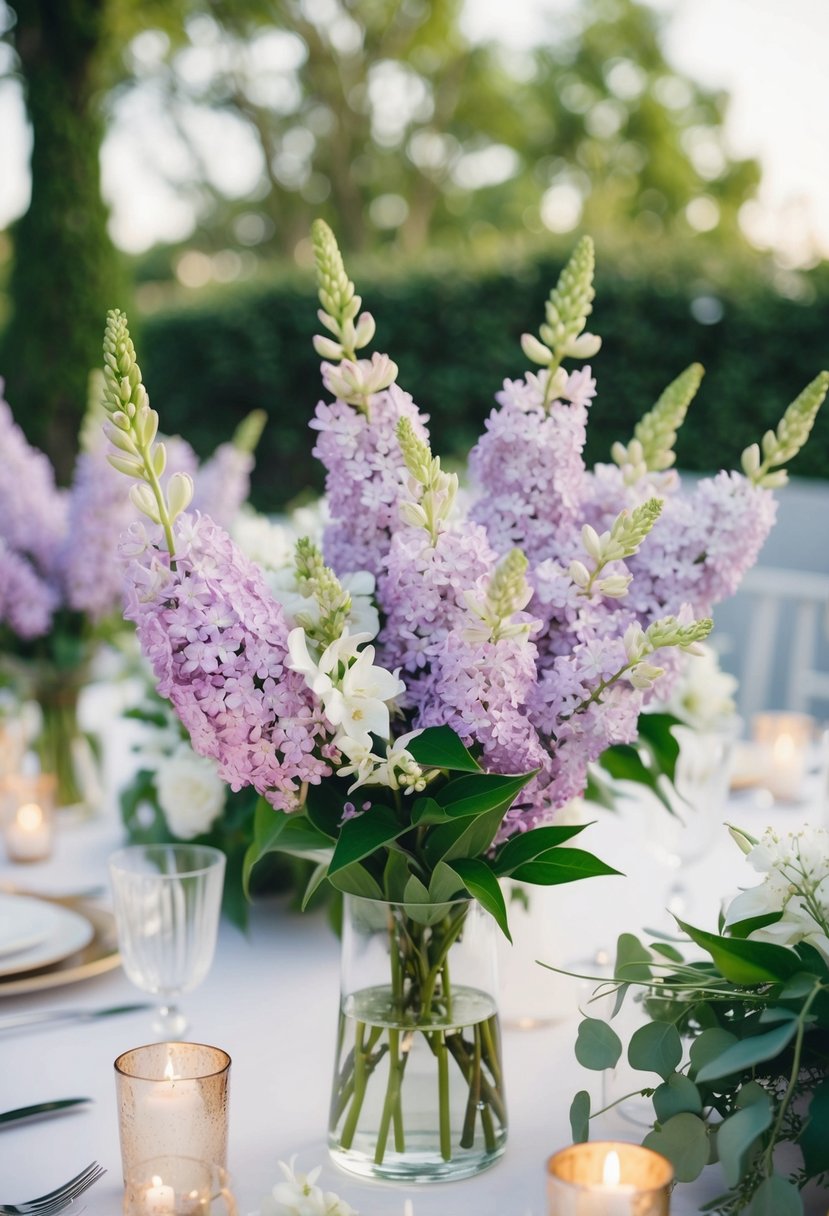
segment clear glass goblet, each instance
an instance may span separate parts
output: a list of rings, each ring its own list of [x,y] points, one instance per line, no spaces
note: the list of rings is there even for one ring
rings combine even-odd
[[[117,852],[108,859],[119,945],[125,973],[136,987],[157,997],[159,1002],[152,1030],[167,1041],[182,1038],[189,1024],[173,999],[196,988],[206,977],[214,957],[225,870],[225,854],[209,846],[182,844],[132,845]]]

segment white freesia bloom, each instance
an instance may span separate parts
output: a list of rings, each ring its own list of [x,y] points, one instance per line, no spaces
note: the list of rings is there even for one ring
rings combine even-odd
[[[156,776],[156,787],[159,805],[173,834],[182,839],[189,840],[208,831],[221,813],[225,803],[226,787],[218,774],[215,762],[210,758],[198,756],[187,743],[182,742],[170,756],[160,760]]]
[[[742,892],[731,902],[726,915],[726,927],[757,916],[781,912],[781,920],[748,934],[751,939],[792,946],[802,941],[814,946],[829,964],[829,833],[825,828],[806,825],[799,831],[782,837],[769,829],[746,856],[755,870],[766,875],[763,882]]]
[[[348,790],[349,794],[362,785],[371,784],[383,785],[393,789],[404,789],[407,793],[423,791],[431,774],[425,774],[408,750],[408,744],[423,731],[415,730],[387,744],[385,758],[373,752],[370,738],[361,737],[356,739],[343,735],[338,736],[336,742],[340,750],[349,760],[350,764],[339,769],[339,776],[353,776],[357,778]]]
[[[316,1167],[307,1175],[294,1171],[295,1155],[288,1164],[279,1161],[279,1167],[285,1180],[277,1183],[269,1196],[265,1197],[261,1203],[260,1216],[359,1216],[356,1210],[332,1192],[324,1192],[315,1184],[322,1167]]]

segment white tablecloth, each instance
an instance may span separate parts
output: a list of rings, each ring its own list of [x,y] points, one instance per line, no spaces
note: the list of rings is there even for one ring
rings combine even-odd
[[[504,1044],[510,1126],[506,1155],[494,1168],[468,1181],[415,1188],[366,1183],[337,1170],[326,1157],[325,1137],[338,999],[338,944],[321,916],[288,912],[283,900],[255,906],[248,936],[223,923],[213,968],[204,984],[181,1002],[191,1018],[190,1039],[224,1047],[232,1057],[229,1165],[242,1216],[253,1211],[278,1178],[277,1161],[296,1155],[299,1170],[323,1163],[322,1185],[339,1193],[365,1216],[403,1216],[407,1198],[414,1216],[546,1216],[544,1163],[549,1153],[570,1142],[568,1108],[575,1090],[586,1086],[598,1097],[600,1078],[580,1069],[572,1056],[580,1003],[588,992],[574,983],[561,997],[550,974],[550,995],[563,1004],[560,1022],[536,1030],[505,1029]],[[109,1170],[83,1200],[89,1216],[116,1216],[121,1205],[120,1162],[112,1060],[124,1050],[151,1040],[148,1012],[137,1012],[98,1022],[20,1032],[0,1032],[0,1110],[63,1097],[89,1096],[95,1104],[79,1112],[32,1125],[0,1130],[0,1202],[20,1201],[52,1189],[95,1158]],[[588,960],[598,946],[614,944],[617,933],[667,921],[664,905],[668,874],[653,857],[653,830],[634,809],[617,816],[599,812],[599,823],[584,833],[583,843],[626,872],[627,877],[594,879],[550,892],[543,904],[549,915],[543,957],[552,962]],[[115,813],[61,830],[53,859],[30,866],[0,865],[0,879],[46,892],[66,891],[105,881],[107,855],[123,840]],[[684,873],[700,907],[690,909],[690,917],[713,928],[719,900],[753,876],[723,829],[716,849]],[[50,1008],[99,1007],[142,999],[119,969],[94,979],[40,994],[0,999],[0,1014]],[[819,808],[763,810],[745,800],[730,806],[729,817],[757,833],[769,822],[794,828]],[[717,1167],[712,1167],[695,1185],[679,1187],[672,1201],[673,1216],[687,1216],[722,1189]],[[607,1121],[596,1131],[633,1140],[636,1132],[618,1121]],[[509,1012],[520,1012],[521,994],[515,981],[504,1002]]]

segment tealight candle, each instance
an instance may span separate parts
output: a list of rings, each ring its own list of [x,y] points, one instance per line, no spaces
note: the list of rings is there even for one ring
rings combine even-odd
[[[141,1200],[141,1207],[147,1216],[175,1216],[175,1192],[172,1186],[164,1184],[163,1179],[158,1175],[153,1175],[150,1183],[144,1190]]]
[[[210,1161],[222,1166],[227,1162],[228,1098],[230,1057],[221,1049],[200,1044],[177,1042],[153,1044],[126,1052],[115,1061],[122,1162],[125,1180],[133,1176],[137,1165],[164,1156]],[[175,1180],[167,1177],[160,1168],[151,1172],[164,1178],[165,1184]],[[148,1173],[141,1183],[146,1186]]]
[[[52,806],[55,784],[54,778],[43,775],[31,776],[17,775],[5,779],[4,786],[5,797],[4,836],[6,850],[9,860],[17,862],[30,862],[46,859],[51,853],[53,840],[52,821]]]
[[[755,715],[752,720],[752,732],[754,741],[760,749],[760,765],[763,782],[775,798],[781,801],[793,802],[800,799],[807,761],[808,749],[814,737],[815,729],[815,720],[809,714],[769,712]]]
[[[225,1169],[216,1164],[191,1158],[170,1155],[136,1164],[125,1180],[123,1216],[221,1216],[238,1216],[236,1203],[230,1187],[230,1179]]]
[[[664,1157],[648,1149],[621,1142],[594,1142],[573,1145],[548,1159],[548,1216],[669,1216],[669,1189],[673,1176],[672,1166]]]

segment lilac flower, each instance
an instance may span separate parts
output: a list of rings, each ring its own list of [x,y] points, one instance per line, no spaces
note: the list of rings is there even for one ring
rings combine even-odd
[[[338,399],[331,404],[319,403],[310,426],[319,433],[313,452],[327,469],[326,488],[331,520],[324,533],[325,560],[339,575],[366,569],[377,576],[390,546],[391,535],[399,525],[398,503],[404,465],[396,435],[397,422],[403,417],[409,418],[419,438],[426,438],[425,418],[419,413],[410,396],[393,383],[388,389],[371,396],[365,413]]]
[[[250,490],[250,477],[255,461],[252,453],[240,449],[232,443],[224,443],[219,446],[213,454],[199,469],[195,478],[195,494],[192,508],[206,513],[223,528],[231,528],[243,504],[247,501]]]
[[[67,603],[73,610],[86,613],[93,622],[97,623],[121,608],[123,599],[123,571],[117,559],[118,540],[134,516],[134,509],[129,498],[129,482],[106,461],[106,448],[101,444],[93,449],[79,454],[75,467],[69,506],[68,534],[62,549],[60,561]]]
[[[59,594],[53,586],[39,575],[34,566],[24,556],[15,552],[0,537],[0,625],[6,625],[21,638],[32,639],[47,634],[51,628],[53,615],[59,606]]]
[[[66,530],[67,494],[56,487],[53,469],[47,457],[29,444],[20,428],[15,422],[9,406],[1,396],[4,383],[0,380],[0,495],[0,535],[11,549],[30,556],[44,575],[53,573],[55,555]]]
[[[127,618],[136,621],[139,639],[156,675],[159,694],[168,697],[188,730],[196,752],[216,759],[220,773],[235,791],[250,784],[279,810],[296,808],[302,782],[318,783],[332,768],[316,754],[326,739],[325,719],[301,675],[286,668],[288,631],[281,609],[267,590],[260,571],[207,516],[182,515],[176,526],[176,554],[174,569],[161,546],[160,533],[148,535],[141,524],[133,524],[121,548],[127,560]]]

